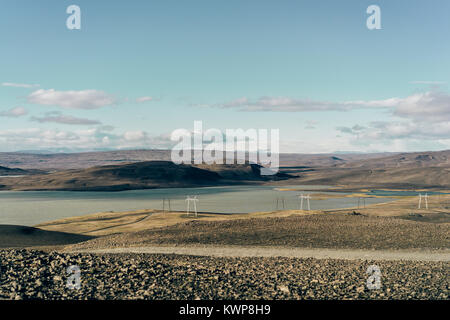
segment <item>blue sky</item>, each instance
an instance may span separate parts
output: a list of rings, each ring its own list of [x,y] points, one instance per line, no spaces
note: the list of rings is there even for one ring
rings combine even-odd
[[[280,128],[281,151],[313,153],[344,151],[360,151],[364,152],[437,150],[450,148],[450,95],[447,87],[450,80],[449,1],[400,0],[382,1],[347,0],[339,1],[194,0],[188,1],[108,1],[16,0],[3,2],[0,14],[0,119],[0,151],[67,149],[72,151],[127,148],[165,148],[172,145],[168,138],[173,130],[180,128],[192,129],[194,120],[203,120],[205,128],[268,128]],[[81,30],[68,30],[66,9],[71,3],[81,7]],[[376,3],[381,9],[381,30],[368,30],[366,7]]]

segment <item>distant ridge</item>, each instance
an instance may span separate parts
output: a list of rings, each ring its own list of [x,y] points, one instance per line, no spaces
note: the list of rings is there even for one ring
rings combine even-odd
[[[30,173],[26,170],[21,169],[17,168],[10,168],[2,166],[0,166],[0,176],[20,175],[22,175]]]
[[[67,169],[76,169],[89,168],[95,166],[146,161],[154,161],[158,160],[167,161],[171,160],[171,150],[147,150],[139,149],[137,150],[127,150],[73,153],[28,153],[8,152],[4,153],[0,152],[0,166],[13,167],[24,169],[58,170]],[[355,153],[339,154],[310,154],[280,153],[280,166],[335,166],[347,162],[370,159],[380,158],[393,154],[381,153],[375,153],[371,154],[363,153],[359,154]]]
[[[340,164],[331,168],[318,168],[314,171],[301,173],[299,181],[302,183],[315,184],[373,186],[407,188],[428,188],[432,187],[437,188],[450,188],[450,150],[443,150],[445,151],[431,152],[402,153],[385,157],[353,161]]]
[[[341,167],[360,167],[381,168],[416,168],[433,166],[434,167],[441,167],[450,166],[450,150],[443,150],[445,151],[426,152],[402,153],[390,156],[372,159],[367,159],[363,161],[354,161],[354,162],[342,165]]]
[[[86,169],[77,169],[67,170],[46,174],[39,174],[23,177],[0,179],[0,190],[60,190],[83,191],[115,191],[169,187],[181,187],[212,186],[230,184],[240,184],[248,182],[262,182],[272,179],[286,179],[290,177],[286,173],[268,177],[259,175],[261,166],[255,164],[199,166],[191,165],[177,165],[170,161],[147,161],[142,162],[103,166],[98,166]]]

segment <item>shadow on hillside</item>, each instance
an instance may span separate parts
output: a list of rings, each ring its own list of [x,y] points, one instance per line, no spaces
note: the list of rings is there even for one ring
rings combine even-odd
[[[17,248],[24,247],[43,246],[66,245],[73,244],[89,240],[95,237],[68,233],[51,231],[47,231],[32,227],[13,225],[0,225],[0,248]]]

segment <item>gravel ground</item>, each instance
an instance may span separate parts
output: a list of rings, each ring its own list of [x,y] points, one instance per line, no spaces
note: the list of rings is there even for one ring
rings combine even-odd
[[[449,288],[448,273],[450,263],[446,262],[368,261],[354,260],[279,258],[227,258],[150,254],[123,254],[111,255],[73,254],[27,250],[1,250],[0,255],[0,299],[27,299],[31,298],[46,299],[448,299]],[[368,265],[376,264],[381,270],[381,289],[369,290],[366,286]],[[67,275],[66,270],[69,265],[78,265],[81,270],[81,290],[66,288]]]
[[[450,248],[450,223],[431,223],[412,221],[390,217],[377,217],[321,214],[305,216],[293,216],[281,218],[249,219],[244,219],[224,221],[193,221],[162,228],[119,234],[98,238],[68,247],[75,249],[91,249],[134,246],[170,245],[227,245],[268,246],[314,248],[367,249],[381,250],[386,249],[445,249]]]

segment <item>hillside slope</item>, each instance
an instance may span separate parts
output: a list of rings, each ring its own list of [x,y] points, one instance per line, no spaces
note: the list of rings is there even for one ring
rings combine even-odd
[[[345,168],[323,169],[302,174],[298,180],[299,183],[315,184],[322,185],[339,185],[362,186],[380,187],[403,188],[450,188],[450,167],[444,167],[407,168],[392,168],[376,169],[354,168]]]
[[[23,175],[28,174],[28,171],[16,168],[10,168],[2,166],[0,166],[0,176],[20,175]]]
[[[339,167],[356,168],[369,168],[373,169],[382,168],[413,168],[436,167],[450,167],[450,150],[443,150],[445,151],[427,152],[401,153],[385,157],[371,159],[359,160],[341,164]]]
[[[149,161],[134,163],[94,167],[87,169],[66,170],[47,174],[39,174],[25,177],[5,178],[0,178],[0,190],[62,190],[85,191],[113,191],[168,187],[181,187],[210,186],[228,184],[263,181],[274,178],[279,179],[289,177],[285,175],[279,175],[271,178],[260,176],[260,165],[223,165],[207,166],[177,165],[170,161]]]

